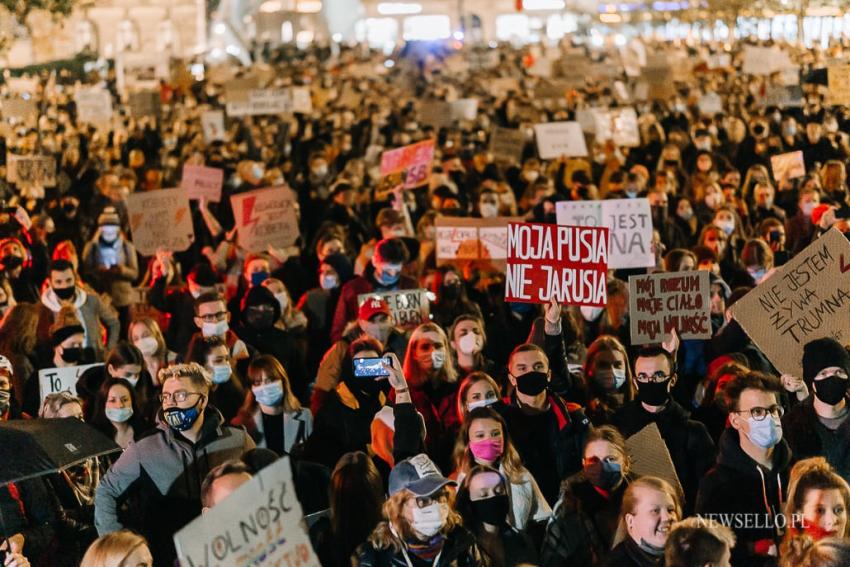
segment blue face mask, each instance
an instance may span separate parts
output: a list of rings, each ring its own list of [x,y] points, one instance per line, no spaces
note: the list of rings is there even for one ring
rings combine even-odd
[[[220,365],[212,365],[212,382],[216,384],[221,384],[227,382],[230,378],[232,370],[229,364],[222,364]]]
[[[163,411],[163,417],[166,423],[173,429],[177,431],[185,431],[191,428],[200,416],[200,411],[198,408],[203,397],[201,396],[194,406],[187,408],[174,407]]]
[[[107,418],[112,422],[117,423],[123,423],[127,421],[132,417],[133,413],[132,407],[126,407],[124,408],[105,408],[105,414]]]
[[[250,277],[252,286],[257,286],[263,283],[267,279],[269,278],[269,273],[265,271],[259,272],[253,272]]]
[[[279,404],[283,397],[283,387],[282,382],[276,381],[260,386],[256,386],[251,389],[257,401],[262,405],[271,407]]]
[[[764,420],[758,421],[751,417],[747,419],[749,426],[749,432],[747,436],[754,444],[764,449],[768,449],[774,447],[782,438],[782,429],[780,424],[770,416],[766,416]]]
[[[530,313],[534,308],[534,304],[528,303],[511,303],[510,306],[511,311],[520,315],[524,315]]]
[[[614,368],[616,369],[612,369],[613,376],[615,389],[618,390],[625,384],[626,378],[626,371],[623,369],[618,369]]]
[[[391,286],[396,284],[400,278],[400,272],[393,275],[388,274],[382,270],[381,275],[376,277],[377,281],[383,286]]]

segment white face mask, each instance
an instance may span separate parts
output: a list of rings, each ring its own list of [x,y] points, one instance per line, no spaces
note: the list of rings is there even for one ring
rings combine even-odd
[[[320,285],[323,290],[330,290],[335,288],[340,284],[336,275],[325,275],[320,278]]]
[[[148,336],[140,339],[134,343],[137,348],[141,351],[144,356],[150,356],[156,353],[158,348],[158,344],[155,338]]]
[[[815,207],[815,203],[811,202],[806,202],[808,203],[803,203],[801,206],[801,210],[804,216],[809,217],[811,217],[813,211]]]
[[[229,328],[227,320],[214,323],[210,323],[204,322],[201,329],[203,337],[220,336],[225,335]]]
[[[497,398],[493,397],[494,398],[487,398],[470,402],[467,405],[467,410],[470,412],[477,408],[484,407],[491,405],[497,401]]]
[[[458,349],[461,353],[469,355],[480,351],[482,346],[482,342],[480,335],[473,333],[468,333],[463,336],[457,341],[458,345]]]
[[[446,503],[436,502],[428,506],[421,508],[414,506],[413,511],[413,520],[410,526],[418,533],[429,538],[437,534],[445,525],[448,518],[449,509]]]
[[[734,221],[728,220],[715,220],[713,224],[719,228],[724,231],[727,236],[732,234],[735,230],[735,226]]]
[[[481,203],[479,206],[479,211],[482,218],[493,218],[498,216],[498,205],[491,203]]]
[[[432,366],[434,370],[439,370],[444,366],[446,357],[444,352],[441,350],[435,350],[431,352],[431,358]]]

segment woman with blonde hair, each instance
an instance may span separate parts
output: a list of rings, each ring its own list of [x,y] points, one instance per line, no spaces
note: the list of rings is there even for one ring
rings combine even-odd
[[[831,537],[816,541],[807,535],[792,539],[792,544],[787,547],[779,562],[779,567],[845,567],[850,564],[850,543],[845,539]]]
[[[403,373],[409,384],[412,401],[415,407],[424,418],[427,434],[426,441],[429,453],[441,467],[448,469],[451,465],[451,455],[459,424],[455,403],[458,390],[458,377],[451,354],[447,336],[441,327],[434,323],[425,323],[416,328],[411,334],[403,365]]]
[[[588,389],[588,402],[586,406],[586,414],[594,425],[602,425],[610,422],[617,410],[635,398],[636,393],[627,352],[621,342],[612,335],[600,335],[588,348],[584,366],[584,374]]]
[[[365,544],[357,552],[357,562],[362,567],[376,567],[382,565],[420,565],[470,567],[488,564],[471,535],[463,526],[461,516],[455,511],[453,493],[446,487],[455,483],[443,476],[431,460],[423,453],[397,463],[390,473],[388,487],[389,497],[383,506],[384,521],[378,524]]]
[[[145,369],[150,375],[155,386],[159,387],[158,378],[159,370],[177,361],[177,354],[168,349],[160,327],[156,320],[146,316],[138,316],[133,319],[129,326],[128,333],[128,338],[143,355]]]
[[[792,538],[805,535],[817,541],[827,537],[847,538],[850,534],[850,522],[848,522],[848,509],[850,509],[850,486],[829,464],[824,457],[812,457],[798,462],[791,468],[785,516],[788,527],[782,549],[788,549]]]
[[[100,537],[88,548],[82,560],[81,567],[153,567],[152,555],[144,538],[128,530],[121,530]]]
[[[500,387],[496,381],[488,374],[484,372],[478,371],[469,374],[461,383],[458,391],[457,402],[457,414],[461,423],[466,421],[468,414],[474,409],[482,407],[486,407],[494,404],[498,407],[501,403]]]
[[[499,471],[506,479],[508,496],[510,502],[509,523],[518,530],[523,531],[534,522],[545,522],[551,514],[551,510],[531,473],[523,466],[520,457],[515,448],[504,420],[497,412],[490,408],[483,407],[473,409],[464,423],[458,436],[455,451],[458,482],[462,482],[466,474],[476,466],[487,466]]]

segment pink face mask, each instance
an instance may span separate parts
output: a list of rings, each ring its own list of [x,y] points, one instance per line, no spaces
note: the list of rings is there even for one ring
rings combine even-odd
[[[503,438],[491,438],[482,440],[470,441],[469,447],[475,459],[488,462],[492,462],[499,458],[503,452]]]

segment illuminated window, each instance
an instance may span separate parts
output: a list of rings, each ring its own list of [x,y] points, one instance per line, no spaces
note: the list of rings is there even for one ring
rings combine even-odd
[[[284,21],[281,26],[281,41],[285,43],[289,43],[293,41],[294,37],[294,33],[293,26],[291,21]]]
[[[394,18],[369,18],[364,20],[360,20],[355,26],[355,39],[359,42],[366,42],[371,48],[378,49],[382,49],[386,46],[390,45],[394,45],[398,38],[398,21]]]
[[[554,40],[560,39],[567,34],[577,31],[577,20],[575,16],[570,14],[553,14],[547,19],[546,32],[547,37]]]
[[[178,35],[174,26],[173,22],[169,19],[160,22],[157,30],[156,43],[157,51],[164,52],[171,52],[178,49],[177,43],[178,39]]]
[[[118,51],[138,51],[140,47],[139,42],[139,32],[134,22],[126,19],[119,22],[117,32],[117,47]]]
[[[496,36],[499,41],[510,41],[514,39],[520,39],[528,37],[530,34],[529,17],[523,14],[504,14],[496,17]]]
[[[86,51],[97,52],[97,33],[94,24],[89,20],[82,20],[77,22],[75,33],[75,47],[77,52]]]
[[[445,15],[422,15],[405,18],[403,36],[405,40],[435,40],[448,38],[451,34],[451,22],[449,16]]]

